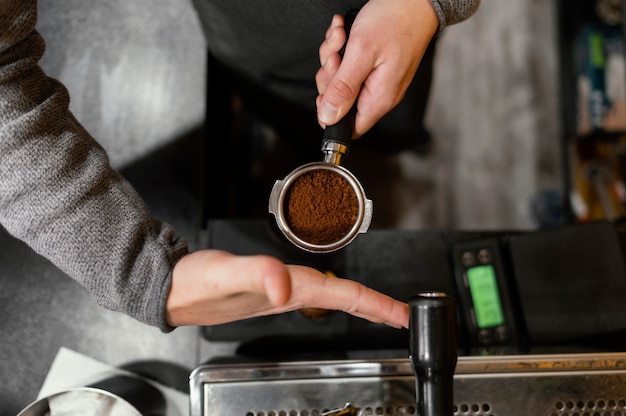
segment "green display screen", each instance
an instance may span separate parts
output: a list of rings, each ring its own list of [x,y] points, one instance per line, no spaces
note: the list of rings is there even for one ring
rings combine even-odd
[[[467,277],[478,327],[482,329],[497,326],[504,323],[504,318],[494,268],[490,265],[482,265],[467,269]]]

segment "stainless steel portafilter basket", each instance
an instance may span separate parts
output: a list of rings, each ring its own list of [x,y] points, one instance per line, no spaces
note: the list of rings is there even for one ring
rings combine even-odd
[[[274,215],[279,229],[289,241],[298,247],[306,251],[320,253],[325,253],[334,251],[344,247],[354,240],[358,234],[367,232],[370,226],[373,209],[373,204],[371,200],[367,199],[363,188],[354,175],[344,167],[326,162],[314,162],[300,166],[287,175],[283,180],[276,181],[270,194],[269,205],[269,212]],[[286,199],[292,185],[303,175],[315,170],[329,170],[345,179],[355,192],[358,205],[357,217],[349,232],[336,241],[326,244],[317,244],[304,240],[292,230],[287,219]]]

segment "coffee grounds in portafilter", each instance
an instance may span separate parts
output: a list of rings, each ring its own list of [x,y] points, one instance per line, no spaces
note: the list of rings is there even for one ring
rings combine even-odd
[[[347,235],[357,220],[359,209],[357,195],[348,181],[341,175],[333,171],[325,169],[307,171],[296,179],[287,191],[284,208],[286,214],[285,218],[289,227],[296,236],[309,243],[319,245],[327,245],[335,242]]]

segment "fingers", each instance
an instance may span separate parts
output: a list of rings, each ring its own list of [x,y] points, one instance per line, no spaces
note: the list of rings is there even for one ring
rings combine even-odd
[[[316,83],[319,95],[323,94],[330,80],[337,70],[341,61],[339,53],[345,42],[346,38],[346,34],[344,28],[344,21],[342,15],[335,15],[332,20],[331,24],[327,30],[324,42],[320,45],[319,56],[321,66],[316,75]]]
[[[277,259],[267,256],[234,256],[223,252],[225,272],[230,271],[229,279],[221,279],[218,292],[227,295],[239,294],[249,292],[266,297],[270,304],[260,314],[276,313],[308,307],[315,307],[333,310],[339,310],[374,322],[386,324],[396,328],[408,326],[408,306],[352,280],[329,277],[318,271],[305,266],[285,265]],[[237,269],[237,273],[231,272]]]
[[[337,278],[330,278],[322,274],[313,278],[307,272],[308,268],[301,266],[290,266],[289,270],[292,277],[294,301],[300,303],[305,307],[313,307],[343,311],[358,317],[366,319],[372,322],[382,323],[397,328],[408,328],[408,319],[409,314],[408,305],[367,287],[353,280]]]
[[[358,38],[351,37],[347,43],[343,59],[337,53],[328,57],[325,64],[316,76],[316,81],[319,85],[320,95],[318,101],[318,121],[323,127],[336,124],[348,111],[355,102],[367,75],[373,70],[373,61],[366,56],[367,52],[362,49]]]
[[[327,32],[329,36],[320,47],[320,61],[322,65],[316,74],[316,83],[319,95],[316,101],[318,122],[322,127],[337,124],[353,105],[357,105],[357,112],[353,137],[359,137],[372,127],[378,120],[398,103],[405,88],[399,86],[399,81],[396,69],[390,65],[384,66],[387,62],[379,48],[371,48],[374,35],[369,27],[356,20],[346,45],[343,58],[340,57],[339,52],[346,38],[342,17],[334,18]]]
[[[343,27],[344,21],[342,16],[338,14],[334,14],[329,27],[326,32],[325,37],[325,39],[329,39],[331,36],[331,32],[338,27]]]
[[[183,257],[176,265],[172,274],[172,281],[166,304],[166,320],[170,326],[191,325],[214,325],[258,316],[282,313],[308,307],[312,307],[344,311],[358,317],[399,328],[408,326],[408,306],[351,280],[331,278],[312,268],[303,266],[286,266],[278,259],[264,255],[250,256],[237,256],[218,250],[201,250]]]
[[[361,55],[364,51],[359,40],[360,35],[353,30],[346,46],[344,57],[340,57],[339,52],[346,42],[347,36],[345,30],[343,17],[335,15],[327,32],[326,40],[321,44],[319,51],[321,67],[316,74],[316,83],[319,95],[316,102],[318,111],[318,122],[322,127],[335,124],[346,114],[355,102],[364,81],[371,70],[371,66],[367,63]]]
[[[403,97],[412,79],[424,53],[439,24],[436,12],[429,1],[424,0],[412,1],[369,0],[361,9],[354,22],[346,45],[343,60],[339,56],[341,45],[339,41],[345,38],[343,19],[334,18],[327,32],[327,37],[320,47],[320,62],[322,66],[316,75],[316,81],[319,95],[316,101],[318,122],[323,127],[335,124],[346,114],[355,102],[357,107],[354,136],[358,137],[366,132],[381,118],[398,104]]]

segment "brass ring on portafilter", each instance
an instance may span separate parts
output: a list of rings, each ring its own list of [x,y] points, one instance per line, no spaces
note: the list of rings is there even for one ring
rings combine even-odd
[[[276,181],[270,194],[269,205],[269,212],[274,215],[279,229],[288,240],[298,247],[306,251],[322,253],[334,251],[344,247],[354,240],[358,234],[367,232],[370,226],[373,209],[373,202],[366,198],[364,190],[357,178],[347,169],[340,165],[343,158],[348,152],[354,129],[357,108],[356,101],[347,114],[337,124],[327,126],[324,131],[321,149],[323,156],[323,161],[306,164],[297,168],[291,172],[282,180]],[[286,207],[286,199],[292,185],[304,175],[311,172],[324,170],[339,176],[345,180],[355,193],[358,207],[356,218],[349,231],[335,241],[323,244],[307,241],[299,236],[290,226],[287,220]],[[358,11],[350,11],[345,16],[345,29],[347,36]],[[343,56],[343,48],[339,55]]]

